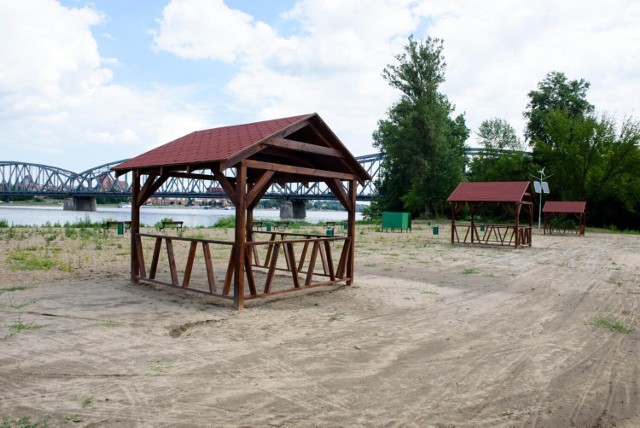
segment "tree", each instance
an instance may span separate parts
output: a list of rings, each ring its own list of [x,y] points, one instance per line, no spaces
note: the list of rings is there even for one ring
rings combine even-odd
[[[515,130],[507,121],[498,118],[482,121],[477,133],[478,139],[484,150],[472,159],[470,166],[469,181],[511,181],[528,180],[530,173],[530,157],[525,151],[525,147],[516,134]]]
[[[528,118],[527,133],[533,148],[534,169],[544,166],[550,177],[551,198],[561,200],[586,200],[588,207],[588,223],[603,226],[613,225],[624,228],[640,229],[640,122],[627,117],[621,124],[606,115],[595,115],[593,106],[585,99],[589,83],[583,80],[568,82],[563,73],[551,73],[539,85],[540,90],[529,92],[530,102],[524,116]]]
[[[586,100],[586,94],[591,84],[583,79],[568,81],[564,73],[554,71],[549,73],[538,85],[538,90],[529,92],[530,101],[523,115],[528,121],[525,133],[525,138],[530,145],[537,144],[551,144],[550,138],[546,129],[546,118],[553,110],[563,110],[570,118],[578,118],[592,113],[595,107]]]
[[[455,186],[462,180],[465,162],[464,145],[469,133],[462,115],[451,120],[450,115],[454,109],[446,97],[437,90],[445,80],[444,71],[446,64],[442,55],[443,44],[440,39],[427,38],[424,42],[417,42],[411,36],[402,54],[396,56],[397,64],[387,66],[383,71],[383,76],[391,86],[401,91],[401,98],[388,110],[388,118],[378,121],[378,129],[373,133],[374,146],[380,149],[385,156],[381,181],[378,185],[380,195],[374,206],[381,210],[409,210],[415,215],[425,212],[433,212],[439,215],[446,206],[446,199]]]

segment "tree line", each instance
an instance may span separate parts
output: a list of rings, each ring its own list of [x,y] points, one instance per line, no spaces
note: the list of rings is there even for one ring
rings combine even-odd
[[[449,215],[448,196],[461,181],[531,181],[544,168],[551,192],[544,200],[579,200],[587,202],[587,223],[592,226],[640,230],[640,122],[632,116],[619,120],[597,110],[587,99],[590,83],[583,79],[571,80],[560,71],[549,72],[528,95],[529,100],[523,112],[526,123],[523,141],[518,138],[516,130],[503,118],[489,118],[483,121],[476,132],[477,140],[484,151],[468,162],[464,150],[471,131],[466,125],[464,115],[451,116],[456,108],[439,89],[445,78],[444,44],[441,39],[428,37],[422,42],[410,37],[403,51],[382,71],[383,78],[394,88],[400,91],[400,99],[391,106],[373,134],[374,146],[384,154],[383,169],[377,184],[379,192],[365,215],[375,217],[386,211],[410,211],[414,217],[435,217]]]

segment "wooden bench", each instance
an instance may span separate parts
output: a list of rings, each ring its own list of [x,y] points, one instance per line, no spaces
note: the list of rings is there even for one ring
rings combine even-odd
[[[279,221],[274,223],[273,228],[276,229],[283,230],[289,227],[290,222],[286,221]]]
[[[183,225],[183,221],[161,221],[161,225],[158,228],[159,232],[167,228],[175,228],[177,232],[178,231],[182,229]]]
[[[265,226],[263,221],[254,221],[253,224],[253,229],[258,230],[262,230],[264,226]]]
[[[103,232],[105,232],[108,230],[113,229],[117,229],[119,224],[123,225],[123,231],[130,230],[131,226],[131,221],[105,221],[107,222],[103,223],[101,227]]]
[[[323,223],[325,224],[324,225],[327,230],[331,230],[332,231],[331,234],[333,235],[335,233],[336,223],[335,221],[327,221]]]

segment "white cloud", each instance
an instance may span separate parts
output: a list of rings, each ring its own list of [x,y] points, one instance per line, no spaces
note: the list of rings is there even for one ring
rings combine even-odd
[[[292,10],[282,15],[282,19],[297,30],[290,38],[279,35],[274,28],[226,5],[220,0],[173,0],[165,8],[155,36],[156,47],[173,53],[184,58],[210,58],[233,63],[238,66],[238,72],[225,86],[233,103],[231,109],[244,112],[255,119],[265,119],[284,115],[318,112],[356,154],[372,153],[371,134],[389,106],[398,96],[380,76],[383,69],[402,48],[407,36],[418,25],[419,20],[411,11],[411,1],[399,0],[372,0],[365,3],[336,0],[324,1],[299,1]]]
[[[56,0],[23,1],[0,1],[0,110],[0,158],[48,164],[78,170],[136,154],[194,130],[227,124],[317,111],[355,154],[372,153],[371,134],[399,94],[381,77],[382,69],[401,53],[411,32],[418,38],[429,36],[443,38],[447,80],[442,89],[460,112],[466,112],[467,123],[474,132],[483,120],[495,117],[505,118],[520,132],[524,127],[522,115],[528,101],[527,94],[552,70],[562,71],[571,79],[584,78],[592,83],[588,98],[600,110],[622,116],[637,113],[634,95],[640,92],[640,3],[629,0],[542,1],[508,0],[481,2],[473,0],[300,0],[273,23],[226,6],[222,0],[169,0],[152,33],[155,51],[169,52],[211,72],[220,88],[206,89],[207,99],[195,104],[207,82],[192,82],[192,86],[175,86],[171,81],[147,82],[144,62],[100,55],[96,37],[104,44],[122,37],[116,21],[90,7],[66,8]],[[131,74],[140,71],[132,80],[145,81],[145,90],[119,83],[117,73],[124,69]],[[100,26],[111,21],[108,33]],[[227,98],[221,100],[218,89],[224,90]]]
[[[155,87],[152,93],[114,84],[112,70],[105,66],[118,64],[116,59],[102,60],[90,29],[102,22],[103,15],[89,8],[65,8],[54,0],[0,1],[0,26],[3,36],[0,40],[0,130],[0,157],[4,160],[26,161],[80,170],[133,155],[186,133],[206,126],[208,114],[200,107],[183,102],[178,110],[175,100],[188,99],[189,88]]]
[[[173,0],[165,9],[156,34],[156,47],[186,58],[209,58],[233,63],[239,70],[226,86],[235,103],[231,108],[244,111],[259,118],[313,111],[319,112],[357,155],[371,151],[371,133],[397,96],[380,76],[383,68],[401,52],[409,34],[414,33],[419,38],[430,36],[444,39],[444,54],[447,61],[446,82],[442,88],[459,113],[466,112],[467,125],[475,132],[482,121],[494,117],[505,118],[520,132],[525,128],[522,115],[528,101],[527,95],[550,71],[562,71],[571,79],[585,78],[593,84],[588,98],[600,109],[620,113],[633,113],[635,102],[628,94],[638,93],[640,33],[635,27],[640,20],[639,3],[627,0],[543,1],[509,0],[482,2],[471,0],[429,0],[325,1],[301,0],[280,17],[296,29],[287,38],[270,26],[243,12],[229,8],[220,0]]]
[[[563,1],[545,0],[534,2],[519,0],[488,2],[461,0],[456,2],[435,1],[421,3],[419,14],[431,17],[433,24],[427,29],[430,34],[444,39],[448,67],[444,89],[460,111],[467,111],[467,124],[476,130],[482,120],[497,117],[506,119],[520,132],[526,127],[522,115],[528,102],[527,94],[551,71],[564,72],[569,79],[587,79],[592,85],[588,97],[598,110],[632,113],[635,102],[622,93],[637,93],[640,88],[640,74],[638,56],[640,52],[640,33],[636,30],[640,17],[640,6],[637,2],[618,0]]]

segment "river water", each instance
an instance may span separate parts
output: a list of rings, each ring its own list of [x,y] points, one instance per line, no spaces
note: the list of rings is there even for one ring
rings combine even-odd
[[[130,208],[106,207],[98,206],[97,211],[88,212],[82,211],[64,211],[62,206],[21,206],[4,203],[0,205],[0,219],[6,220],[10,225],[41,226],[48,223],[52,225],[57,224],[63,225],[67,223],[73,224],[88,217],[93,223],[108,220],[126,221],[131,219]],[[194,227],[205,227],[214,225],[221,218],[235,216],[235,210],[192,208],[173,208],[146,206],[141,208],[141,222],[150,227],[165,217],[178,221],[183,221],[185,226]],[[306,221],[313,223],[328,221],[347,221],[347,211],[308,211]],[[254,210],[254,220],[270,220],[275,221],[279,220],[279,210]],[[361,220],[361,214],[356,212],[356,219]]]

